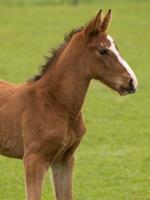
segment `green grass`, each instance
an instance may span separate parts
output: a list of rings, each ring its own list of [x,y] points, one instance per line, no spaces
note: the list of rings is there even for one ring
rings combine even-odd
[[[84,108],[85,118],[87,126],[87,133],[81,145],[76,154],[76,164],[74,178],[74,191],[76,199],[81,200],[150,200],[150,112],[149,108],[150,90],[150,80],[149,57],[150,53],[149,42],[149,37],[150,25],[149,21],[150,15],[150,2],[145,0],[141,1],[130,0],[122,1],[115,0],[111,1],[103,1],[99,4],[85,5],[74,7],[67,5],[60,6],[42,5],[44,6],[30,4],[21,6],[17,5],[9,6],[11,1],[7,1],[0,0],[0,78],[17,83],[22,82],[29,78],[36,73],[40,64],[44,62],[43,55],[46,55],[51,47],[56,47],[63,39],[63,34],[74,27],[82,25],[88,21],[101,7],[105,10],[111,7],[114,14],[110,31],[111,35],[115,38],[122,54],[130,64],[136,73],[139,80],[139,91],[134,95],[121,97],[98,82],[93,81],[89,90]],[[0,200],[24,200],[23,166],[21,162],[17,160],[0,157]],[[49,175],[47,175],[44,192],[43,200],[54,199],[53,194],[52,185],[49,180]],[[27,2],[34,2],[32,0]]]
[[[27,5],[50,5],[54,4],[52,5],[65,4],[73,4],[74,0],[1,0],[0,3],[0,5],[17,5],[21,6],[24,5],[22,6]],[[99,3],[100,1],[98,0],[78,0],[78,2],[80,2],[82,4],[87,3],[85,4],[90,3],[88,4]],[[107,1],[105,0],[101,0],[101,2],[102,2]],[[107,0],[108,1],[110,0]]]

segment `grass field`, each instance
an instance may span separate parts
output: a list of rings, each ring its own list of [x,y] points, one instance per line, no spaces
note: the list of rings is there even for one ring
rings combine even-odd
[[[133,0],[119,1],[115,0],[111,1],[107,0],[100,3],[86,5],[82,4],[76,7],[70,5],[53,6],[45,3],[41,6],[32,0],[28,0],[29,4],[18,4],[19,0],[11,6],[9,1],[0,0],[0,78],[17,83],[22,82],[29,78],[36,73],[40,64],[44,62],[43,55],[47,54],[51,47],[56,47],[63,39],[64,33],[69,31],[74,27],[85,24],[101,7],[105,10],[111,7],[114,13],[110,31],[111,35],[116,39],[119,48],[123,55],[136,73],[139,80],[139,87],[138,92],[134,95],[123,97],[119,96],[98,82],[93,81],[89,90],[84,107],[84,111],[87,128],[87,133],[81,145],[76,154],[76,164],[74,178],[74,192],[77,200],[150,200],[150,111],[149,107],[150,103],[150,69],[149,62],[150,50],[149,46],[150,16],[150,0],[137,1]],[[24,200],[23,166],[21,161],[5,158],[0,156],[0,200]],[[53,191],[49,173],[48,172],[43,193],[43,200],[54,199]]]

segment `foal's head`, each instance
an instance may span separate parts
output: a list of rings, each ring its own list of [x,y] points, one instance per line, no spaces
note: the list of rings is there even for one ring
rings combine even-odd
[[[125,60],[121,56],[117,47],[112,37],[106,33],[107,28],[110,21],[111,15],[111,10],[109,10],[106,16],[102,19],[101,10],[93,20],[78,33],[74,35],[72,39],[72,43],[74,43],[74,47],[78,48],[78,52],[80,52],[80,56],[81,62],[89,76],[89,77],[100,80],[102,82],[106,85],[115,90],[121,95],[124,95],[135,92],[137,87],[137,80],[135,75]],[[81,45],[77,45],[78,42]],[[73,44],[71,45],[73,49]]]

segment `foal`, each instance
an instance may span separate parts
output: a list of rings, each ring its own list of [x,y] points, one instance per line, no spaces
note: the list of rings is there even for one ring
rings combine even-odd
[[[80,142],[85,132],[85,128],[81,110],[89,84],[92,78],[99,80],[117,92],[121,95],[127,95],[136,91],[137,84],[137,80],[134,73],[126,62],[121,56],[111,36],[106,33],[107,28],[111,17],[111,12],[110,10],[103,19],[100,11],[94,19],[86,26],[70,33],[65,42],[44,65],[40,74],[24,84],[16,85],[4,81],[0,81],[0,154],[10,157],[18,158],[23,160],[25,172],[27,196],[27,200],[41,200],[42,183],[46,172],[51,165],[56,195],[56,200],[72,200],[72,175],[74,160],[74,153]]]

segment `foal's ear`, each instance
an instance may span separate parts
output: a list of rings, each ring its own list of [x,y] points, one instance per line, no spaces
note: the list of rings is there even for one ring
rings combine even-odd
[[[104,32],[106,31],[112,16],[111,11],[111,10],[110,8],[108,12],[104,18],[102,23],[101,24],[101,31]]]
[[[89,37],[97,35],[100,31],[101,27],[102,19],[102,13],[101,15],[102,11],[101,9],[96,16],[84,29],[84,35]]]

